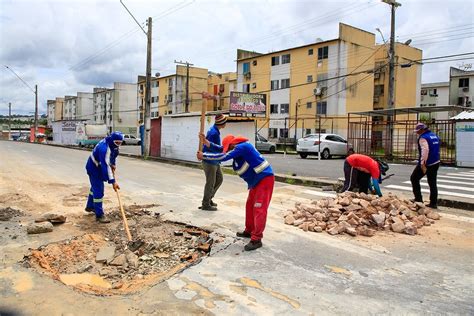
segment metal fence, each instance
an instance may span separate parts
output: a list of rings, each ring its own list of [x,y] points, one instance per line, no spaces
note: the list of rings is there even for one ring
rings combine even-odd
[[[418,120],[378,121],[373,121],[369,119],[354,121],[349,121],[348,137],[348,141],[357,153],[393,160],[406,161],[412,161],[418,159],[418,148],[417,141],[418,137],[414,130]],[[455,122],[447,120],[436,120],[438,121],[426,122],[431,131],[437,134],[441,141],[441,161],[445,164],[455,164],[456,160],[455,151]]]

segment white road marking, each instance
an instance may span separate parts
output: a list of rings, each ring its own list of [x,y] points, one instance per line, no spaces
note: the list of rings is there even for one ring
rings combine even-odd
[[[442,195],[446,195],[460,197],[465,198],[474,199],[474,195],[460,193],[447,191],[438,191],[438,194]],[[412,187],[395,185],[389,185],[384,188],[389,188],[401,190],[406,191],[412,191]],[[421,189],[421,192],[425,193],[429,193],[429,189]]]
[[[302,193],[304,193],[317,196],[326,197],[336,197],[336,194],[332,193],[323,192],[319,191],[307,190],[302,191]]]
[[[462,177],[470,178],[474,179],[474,174],[457,173],[456,173],[447,173],[447,175]]]
[[[442,175],[437,175],[438,178],[456,179],[459,180],[471,180],[471,178],[467,177],[458,177],[454,176]]]
[[[437,179],[437,182],[449,183],[456,184],[466,185],[470,185],[474,186],[474,182],[468,182],[456,181],[441,179]],[[421,181],[427,181],[424,177]],[[408,181],[404,183],[411,183]]]
[[[460,190],[474,192],[474,188],[463,187],[459,186],[446,185],[442,184],[438,184],[437,186],[438,188],[442,188],[456,190]],[[421,185],[424,186],[429,186],[428,183],[424,182],[420,182]],[[408,181],[402,182],[404,183],[409,184],[412,182]]]

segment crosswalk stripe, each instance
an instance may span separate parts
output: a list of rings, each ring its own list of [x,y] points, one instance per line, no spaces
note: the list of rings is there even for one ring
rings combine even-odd
[[[456,186],[441,184],[437,184],[437,187],[440,188],[450,189],[454,190],[458,190],[474,192],[474,188],[470,188],[466,187]],[[424,182],[420,182],[421,185],[424,186],[429,186],[428,183]],[[404,183],[409,184],[412,182],[408,181],[402,182]]]
[[[462,177],[470,178],[474,179],[474,174],[470,174],[454,173],[447,173],[447,175]]]
[[[310,190],[305,190],[301,192],[304,193],[317,196],[326,197],[336,197],[336,194],[332,193],[323,192]]]
[[[474,195],[447,191],[438,191],[438,194],[442,195],[446,195],[459,197],[466,198],[474,199]],[[389,185],[384,188],[388,188],[401,190],[408,191],[412,191],[412,187],[396,185]],[[429,193],[429,189],[421,189],[421,192],[428,193]]]
[[[474,175],[474,171],[466,171],[462,172],[457,172],[457,174],[463,174]]]
[[[449,175],[437,175],[438,178],[456,179],[459,180],[471,180],[471,178],[465,177],[447,176]]]
[[[437,182],[450,183],[454,184],[469,185],[474,186],[474,182],[468,182],[456,181],[441,179],[437,179]],[[424,177],[421,181],[427,181]],[[411,182],[407,182],[405,183],[409,183]]]

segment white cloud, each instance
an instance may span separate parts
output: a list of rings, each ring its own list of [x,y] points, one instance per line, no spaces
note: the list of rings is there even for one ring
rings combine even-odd
[[[169,1],[123,0],[141,23],[149,16],[153,16],[153,72],[170,73],[175,69],[174,60],[186,60],[198,66],[219,72],[235,70],[236,49],[240,48],[265,52],[314,42],[316,38],[328,39],[337,37],[338,22],[343,22],[376,33],[375,28],[380,27],[387,39],[390,26],[390,14],[389,7],[377,0],[356,1],[252,0],[180,0]],[[47,99],[74,94],[78,91],[91,91],[94,86],[111,86],[114,81],[136,82],[136,75],[145,73],[146,37],[121,5],[119,0],[86,1],[46,0],[0,0],[0,63],[11,67],[32,86],[39,84],[40,112],[45,113]],[[473,2],[457,0],[450,1],[402,0],[402,6],[397,12],[397,32],[401,39],[415,35],[412,45],[416,47],[419,41],[425,57],[474,51],[474,38],[446,41],[463,32],[455,27],[472,23]],[[7,114],[9,101],[15,113],[27,113],[34,110],[34,95],[10,72],[4,68],[0,72],[0,114]],[[423,82],[448,80],[449,65],[456,65],[461,62],[426,64],[423,69]],[[163,16],[178,5],[184,8]],[[440,34],[426,33],[433,30],[440,30]],[[381,37],[377,34],[377,41],[381,42]]]

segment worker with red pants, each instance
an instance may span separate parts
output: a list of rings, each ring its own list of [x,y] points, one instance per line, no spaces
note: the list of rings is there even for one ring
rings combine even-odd
[[[267,218],[267,212],[271,199],[275,180],[273,171],[270,164],[245,137],[228,135],[222,140],[223,152],[221,153],[198,152],[196,157],[200,160],[212,160],[221,162],[233,159],[233,169],[248,185],[249,192],[246,204],[246,211],[245,230],[236,234],[238,237],[251,238],[250,242],[244,247],[247,252],[262,247],[262,240]],[[206,139],[204,134],[200,134],[201,140],[205,146],[210,147],[211,143]]]
[[[382,162],[377,161],[368,156],[360,154],[351,154],[345,159],[344,166],[345,181],[344,183],[343,192],[347,191],[351,191],[354,187],[358,186],[359,192],[368,193],[369,188],[379,196],[382,196],[379,184],[382,182],[381,178],[381,174],[385,174],[388,169],[388,165]]]

